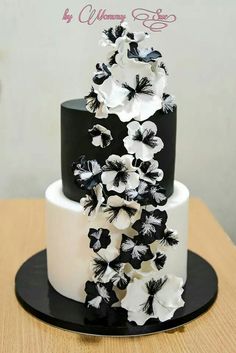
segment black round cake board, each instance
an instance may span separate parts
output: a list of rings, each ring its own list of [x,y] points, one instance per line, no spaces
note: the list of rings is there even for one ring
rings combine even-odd
[[[21,266],[16,275],[15,282],[15,290],[17,298],[22,306],[30,313],[39,319],[57,327],[85,334],[108,336],[129,336],[142,335],[174,329],[191,321],[209,309],[216,299],[218,287],[217,275],[211,265],[205,260],[194,252],[188,251],[188,278],[184,290],[183,298],[185,302],[185,306],[177,310],[173,318],[165,322],[161,322],[155,319],[148,320],[144,326],[139,326],[133,323],[127,321],[125,310],[120,308],[116,308],[107,319],[101,320],[86,317],[86,310],[83,304],[67,298],[61,295],[53,289],[48,280],[47,275],[46,250],[43,250],[30,258]]]

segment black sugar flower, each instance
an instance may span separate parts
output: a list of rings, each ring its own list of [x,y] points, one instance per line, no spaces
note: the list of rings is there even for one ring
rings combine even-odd
[[[154,259],[153,260],[154,269],[155,268],[158,270],[164,269],[162,268],[164,267],[167,257],[164,253],[160,252],[157,252]]]
[[[89,230],[88,236],[90,239],[90,248],[91,248],[95,251],[93,252],[97,252],[102,248],[107,248],[107,247],[111,242],[110,233],[109,235],[109,230],[101,228],[97,229],[91,228]]]
[[[165,194],[165,189],[158,184],[154,185],[148,185],[149,193],[151,202],[150,202],[154,207],[161,206],[165,205],[167,201],[167,198]]]
[[[160,242],[162,246],[163,245],[168,246],[173,246],[178,244],[179,242],[178,237],[177,239],[178,233],[176,230],[174,230],[166,228],[164,232],[164,235]]]
[[[75,179],[76,184],[81,188],[83,189],[87,189],[91,190],[93,188],[99,183],[100,183],[101,179],[100,180],[102,170],[100,166],[96,160],[86,160],[85,156],[81,156],[78,160],[78,161],[73,163],[72,165],[72,169]]]
[[[116,286],[118,289],[122,290],[126,289],[130,281],[130,277],[125,273],[122,271],[121,271],[117,273],[111,278],[111,281],[115,287]]]
[[[141,268],[141,264],[143,261],[147,261],[153,258],[153,255],[151,251],[149,246],[141,242],[139,237],[137,236],[133,238],[131,238],[123,234],[122,236],[122,240],[120,248],[120,254],[119,258],[121,262],[128,263],[130,263],[132,267],[136,269],[140,269]]]
[[[86,298],[85,304],[87,308],[87,310],[91,311],[92,313],[101,318],[106,317],[111,307],[114,303],[118,301],[118,297],[117,299],[115,292],[112,290],[113,284],[110,282],[106,283],[102,283],[98,282],[96,283],[91,281],[87,281],[85,287],[85,291],[87,295]]]
[[[165,205],[167,201],[167,198],[165,194],[165,189],[163,188],[158,184],[154,185],[146,182],[146,181],[141,180],[137,189],[129,190],[126,191],[126,195],[128,199],[129,200],[133,200],[137,202],[141,205],[144,206],[151,205],[155,207]]]
[[[166,227],[167,215],[166,211],[161,211],[158,209],[155,210],[150,212],[143,209],[142,211],[141,218],[134,223],[132,227],[134,229],[138,232],[138,237],[139,235],[140,241],[144,244],[150,244],[154,242],[155,240],[159,240],[163,239],[164,235],[164,231]]]

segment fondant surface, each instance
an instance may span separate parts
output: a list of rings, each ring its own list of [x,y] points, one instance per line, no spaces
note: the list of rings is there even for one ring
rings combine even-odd
[[[99,119],[95,118],[94,114],[90,113],[86,108],[84,99],[69,100],[61,105],[61,164],[63,191],[68,198],[75,201],[79,201],[85,192],[79,188],[75,183],[71,166],[81,155],[85,155],[87,159],[96,159],[101,165],[105,165],[105,160],[112,154],[121,155],[128,154],[124,146],[123,140],[127,135],[127,123],[121,122],[119,118],[114,114],[109,114],[109,119]],[[156,124],[158,129],[157,136],[161,138],[165,147],[157,154],[159,166],[164,172],[164,176],[161,184],[166,190],[166,194],[169,198],[173,191],[175,164],[176,130],[176,107],[172,112],[164,113],[160,110],[148,119]],[[91,138],[89,131],[95,124],[100,124],[111,131],[113,139],[109,146],[103,148],[92,145]]]
[[[61,294],[69,298],[82,302],[84,302],[85,298],[84,286],[86,281],[92,276],[90,265],[91,261],[94,256],[94,252],[89,247],[89,243],[88,232],[89,228],[96,228],[103,227],[109,229],[111,234],[111,240],[114,246],[119,246],[121,239],[121,233],[115,228],[100,214],[94,219],[89,219],[83,212],[81,205],[77,202],[68,199],[64,194],[62,190],[62,181],[60,180],[50,185],[46,192],[46,217],[47,251],[48,277],[53,287]],[[178,235],[179,243],[177,247],[171,247],[166,250],[167,260],[163,269],[157,272],[161,276],[167,274],[173,274],[186,280],[187,260],[188,213],[189,193],[188,189],[181,182],[174,181],[174,192],[165,206],[168,216],[167,227],[178,230]],[[147,273],[151,270],[145,267],[145,262],[140,270]],[[136,275],[139,275],[138,270]]]

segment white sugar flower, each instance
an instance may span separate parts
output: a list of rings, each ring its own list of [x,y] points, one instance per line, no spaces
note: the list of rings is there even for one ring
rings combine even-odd
[[[121,306],[128,311],[128,320],[136,322],[139,325],[143,325],[149,318],[157,318],[162,322],[166,321],[172,318],[177,309],[184,306],[184,302],[181,296],[183,292],[183,279],[173,275],[169,275],[160,278],[156,273],[155,275],[148,277],[144,277],[140,279],[134,279],[133,283],[128,283],[126,296],[124,298],[121,302]]]
[[[160,151],[165,146],[160,138],[156,136],[157,131],[157,127],[153,122],[147,121],[140,125],[137,121],[133,121],[127,125],[128,129],[128,136],[124,138],[124,144],[129,154],[135,154],[136,159],[140,159],[143,161],[147,161],[151,160],[156,153]]]
[[[164,173],[163,172],[160,168],[159,170],[159,164],[157,160],[149,160],[151,161],[142,162],[140,165],[138,170],[140,175],[140,179],[155,185],[157,181],[158,182],[161,181],[163,178]]]
[[[125,122],[129,121],[133,118],[140,121],[145,120],[155,113],[156,110],[161,109],[162,105],[162,95],[159,97],[155,92],[153,84],[156,76],[149,64],[145,64],[128,59],[127,54],[118,52],[115,57],[117,65],[113,65],[110,69],[112,73],[112,76],[117,83],[118,81],[120,85],[125,91],[125,100],[122,101],[122,104],[111,107],[110,112],[118,115],[121,121]]]
[[[112,223],[116,228],[121,229],[127,229],[131,224],[135,222],[138,218],[140,207],[140,206],[137,202],[133,201],[127,201],[120,197],[116,195],[114,196],[110,196],[107,201],[107,206],[104,210],[105,213],[107,213],[107,217],[110,223]]]
[[[88,130],[92,138],[92,144],[97,147],[101,147],[104,148],[110,145],[112,139],[111,131],[105,128],[105,127],[98,124],[97,124],[93,126],[93,128]]]
[[[102,85],[95,85],[96,90],[104,103],[111,113],[113,113],[111,109],[121,105],[125,103],[124,102],[127,96],[127,89],[124,88],[121,83],[112,76],[109,77],[109,78],[104,81]]]
[[[95,113],[95,117],[99,119],[107,118],[108,116],[108,109],[104,102],[104,98],[102,96],[99,92],[100,91],[93,88],[95,87],[92,87],[90,92],[86,97],[85,95],[86,103],[86,107],[89,112],[94,113]]]
[[[106,160],[106,164],[103,168],[103,172],[101,176],[102,181],[106,186],[108,191],[112,190],[121,193],[128,189],[135,189],[139,184],[139,176],[137,172],[136,173],[137,168],[133,167],[132,163],[133,161],[133,157],[129,155],[117,156],[119,155],[112,155]]]
[[[93,276],[93,280],[99,282],[106,283],[108,282],[123,269],[124,265],[120,263],[117,259],[118,259],[119,251],[115,248],[113,246],[109,245],[105,250],[103,249],[100,250],[98,256],[93,259],[91,263],[91,268],[94,274]]]
[[[115,59],[117,64],[111,67],[112,76],[127,90],[127,96],[121,105],[113,107],[110,112],[117,114],[121,121],[125,122],[134,119],[139,121],[143,121],[147,119],[151,116],[158,110],[162,109],[162,99],[164,91],[166,87],[166,75],[165,70],[157,65],[151,65],[142,61],[137,61],[128,59],[127,54],[121,53],[117,53]]]
[[[126,40],[127,27],[127,23],[126,22],[122,22],[122,23],[114,28],[112,28],[112,27],[108,29],[103,31],[101,40],[100,41],[100,45],[104,47],[110,46],[114,48],[120,49],[121,46],[123,46]]]

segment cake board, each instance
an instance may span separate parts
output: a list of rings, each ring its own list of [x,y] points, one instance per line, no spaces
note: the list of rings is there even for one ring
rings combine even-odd
[[[105,320],[90,318],[86,317],[86,308],[83,304],[63,296],[53,289],[48,280],[47,271],[46,250],[42,250],[34,255],[22,264],[15,277],[15,291],[17,299],[24,309],[39,319],[47,323],[60,328],[83,334],[102,336],[137,336],[151,334],[174,329],[178,327],[186,324],[201,315],[209,309],[216,299],[218,290],[218,281],[217,276],[212,266],[204,259],[192,251],[188,251],[188,278],[184,288],[183,298],[185,302],[185,306],[178,309],[172,319],[162,322],[156,319],[149,319],[143,327],[127,321],[125,310],[120,308],[116,308],[112,311],[110,316]]]

